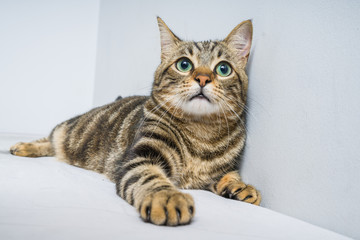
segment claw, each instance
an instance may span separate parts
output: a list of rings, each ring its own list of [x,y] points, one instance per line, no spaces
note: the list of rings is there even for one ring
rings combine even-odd
[[[146,222],[150,222],[151,207],[149,206],[147,207],[146,208]]]

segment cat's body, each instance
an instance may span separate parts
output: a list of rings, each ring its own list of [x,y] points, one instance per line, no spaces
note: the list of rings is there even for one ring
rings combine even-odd
[[[60,160],[70,164],[103,173],[115,182],[118,195],[137,208],[142,218],[155,224],[176,225],[189,223],[194,213],[194,203],[191,196],[180,192],[177,188],[203,189],[210,190],[223,196],[256,204],[260,203],[260,195],[253,187],[242,182],[237,172],[239,159],[245,143],[245,104],[248,81],[245,68],[250,48],[252,29],[250,21],[246,21],[236,27],[224,41],[192,42],[181,41],[170,31],[162,20],[158,19],[161,36],[162,61],[156,72],[151,97],[138,96],[123,98],[62,123],[55,127],[49,137],[29,143],[18,143],[11,148],[11,154],[33,157],[46,156],[55,156]]]

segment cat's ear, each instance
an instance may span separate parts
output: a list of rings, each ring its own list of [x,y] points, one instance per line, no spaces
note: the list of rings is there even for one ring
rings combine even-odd
[[[168,27],[163,20],[159,17],[157,17],[158,24],[160,32],[161,48],[161,59],[164,59],[171,55],[172,52],[175,46],[181,41]]]
[[[252,40],[252,35],[253,29],[251,20],[246,20],[248,21],[244,21],[235,27],[231,32],[225,39],[224,41],[231,47],[237,50],[238,56],[248,58],[250,51]]]

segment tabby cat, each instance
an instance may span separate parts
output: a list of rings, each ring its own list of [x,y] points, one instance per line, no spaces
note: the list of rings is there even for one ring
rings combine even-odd
[[[143,220],[159,225],[180,225],[190,223],[195,213],[193,197],[177,189],[205,189],[225,197],[259,205],[261,198],[259,192],[253,187],[242,182],[238,172],[238,162],[245,144],[245,115],[248,80],[245,70],[252,41],[252,24],[250,20],[242,22],[222,41],[207,41],[199,42],[183,41],[174,34],[160,18],[158,18],[161,43],[161,62],[155,73],[151,96],[138,96],[126,97],[73,118],[56,126],[48,137],[28,143],[18,143],[11,147],[10,151],[13,155],[30,157],[55,156],[60,160],[70,164],[104,174],[116,184],[117,194],[138,210]]]

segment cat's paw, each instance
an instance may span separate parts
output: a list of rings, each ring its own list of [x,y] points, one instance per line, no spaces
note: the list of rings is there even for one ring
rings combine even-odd
[[[178,191],[172,190],[163,190],[158,192],[149,194],[142,202],[139,209],[140,215],[143,220],[158,225],[162,225],[175,226],[180,225],[189,224],[194,215],[194,202],[192,197],[188,194],[182,193]]]
[[[261,199],[261,195],[254,187],[250,185],[246,185],[241,179],[237,171],[233,171],[226,174],[214,185],[213,191],[219,195],[228,198],[242,201],[256,205],[260,205]]]
[[[245,183],[241,182],[237,182],[233,183],[230,183],[226,185],[222,188],[217,190],[220,192],[218,194],[226,198],[228,198],[242,201],[256,205],[259,205],[261,201],[261,196],[259,192],[252,186],[250,185],[246,185]]]
[[[33,148],[34,148],[33,144],[29,143],[27,143],[19,142],[12,146],[11,145],[10,152],[13,155],[27,157],[31,157],[33,154]]]

